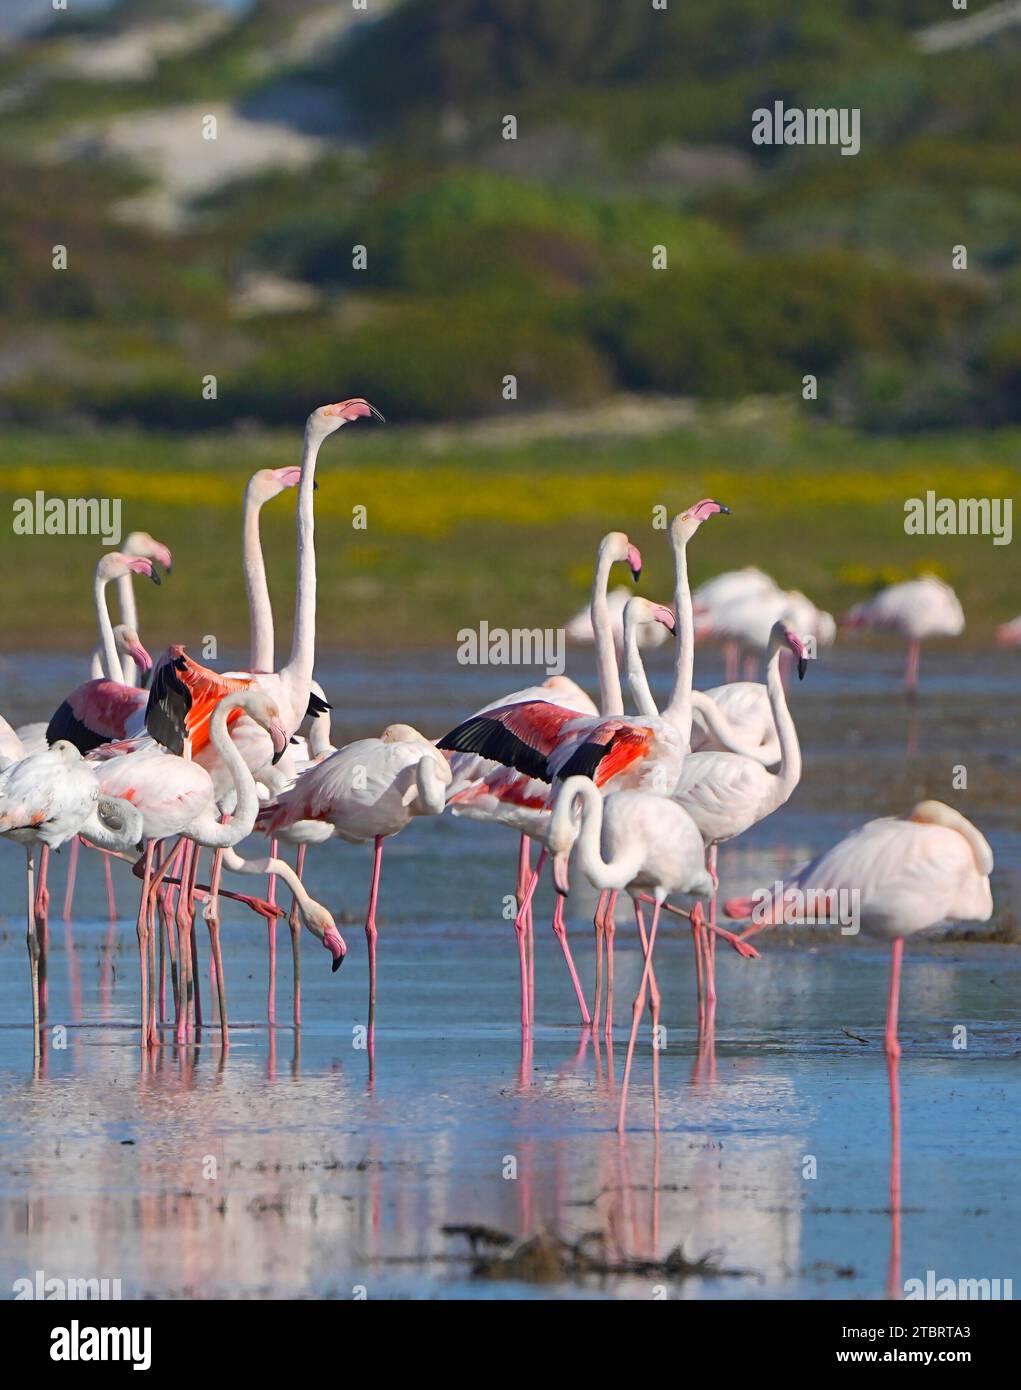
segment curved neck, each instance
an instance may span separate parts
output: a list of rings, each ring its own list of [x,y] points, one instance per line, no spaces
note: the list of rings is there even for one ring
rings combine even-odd
[[[648,717],[658,716],[659,712],[651,692],[643,662],[640,655],[638,644],[638,623],[629,620],[625,613],[624,630],[624,650],[625,672],[631,694],[639,714]]]
[[[272,672],[274,668],[274,634],[273,617],[260,536],[260,514],[262,503],[253,494],[253,488],[251,480],[245,492],[243,511],[242,546],[242,558],[250,623],[250,670],[257,672]]]
[[[210,740],[231,775],[236,793],[236,806],[229,821],[217,826],[215,830],[203,843],[214,848],[234,845],[251,833],[258,809],[257,788],[253,777],[229,733],[227,723],[228,715],[236,709],[245,709],[248,702],[247,692],[241,691],[221,699],[214,710],[210,723]]]
[[[281,675],[304,686],[311,681],[314,663],[316,608],[316,570],[314,540],[314,494],[316,461],[322,438],[317,436],[306,425],[297,502],[297,583],[294,624],[290,654]]]
[[[119,682],[123,682],[123,674],[108,610],[105,591],[108,581],[97,575],[94,581],[94,598],[103,652],[103,657],[109,679]]]
[[[694,689],[691,693],[692,710],[699,712],[713,737],[728,751],[748,757],[767,767],[778,761],[770,745],[757,745],[749,742],[710,696]]]
[[[623,699],[614,645],[607,595],[610,572],[614,562],[605,544],[600,546],[591,594],[590,615],[593,628],[600,701],[600,713],[604,715],[621,715],[624,711]]]
[[[640,868],[643,856],[639,846],[628,846],[609,860],[603,860],[600,846],[604,811],[603,798],[593,783],[587,779],[574,790],[569,802],[573,803],[577,797],[582,800],[582,822],[577,844],[577,855],[581,870],[597,889],[621,889],[631,882]]]
[[[789,711],[780,671],[781,649],[770,651],[766,673],[766,685],[772,713],[778,736],[781,756],[778,770],[776,775],[780,790],[785,796],[789,796],[800,780],[802,767],[799,741],[794,723]]]
[[[670,699],[663,711],[663,717],[673,724],[681,735],[686,745],[690,745],[692,714],[691,699],[694,659],[694,623],[688,578],[686,552],[687,540],[683,534],[675,535],[672,530],[671,537],[675,563],[674,609],[677,632],[673,687]]]
[[[132,575],[130,571],[117,579],[118,601],[122,623],[136,631],[138,630],[138,617]],[[123,655],[120,660],[122,679],[127,685],[136,685],[138,681],[138,667],[131,657]]]
[[[440,772],[432,754],[426,753],[420,760],[416,769],[416,782],[418,790],[417,802],[412,807],[413,814],[426,814],[439,815],[444,810],[447,784],[442,780]]]

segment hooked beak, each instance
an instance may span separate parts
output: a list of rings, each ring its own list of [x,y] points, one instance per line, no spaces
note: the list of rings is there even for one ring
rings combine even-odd
[[[561,852],[554,855],[553,862],[553,878],[556,891],[563,896],[567,896],[569,892],[569,880],[568,869],[569,853]]]
[[[141,643],[141,642],[127,644],[127,649],[130,655],[143,674],[152,668],[152,660],[150,655]]]
[[[272,740],[274,752],[271,764],[276,765],[288,747],[289,737],[286,731],[278,721],[272,721],[268,729]]]
[[[627,551],[627,557],[633,580],[635,583],[639,582],[642,571],[642,559],[641,554],[636,546],[629,544]]]
[[[808,668],[808,659],[803,655],[798,657],[797,668],[799,680],[803,680]]]
[[[347,950],[346,945],[338,930],[334,927],[326,930],[323,939],[323,944],[331,953],[333,960],[331,973],[335,973],[340,967],[346,955]]]

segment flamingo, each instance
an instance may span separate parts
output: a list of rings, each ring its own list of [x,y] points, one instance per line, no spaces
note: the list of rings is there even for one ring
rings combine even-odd
[[[691,596],[695,617],[710,630],[720,613],[730,606],[748,599],[779,593],[779,587],[771,576],[753,565],[740,570],[723,572],[700,585]],[[725,678],[728,683],[737,680],[739,661],[739,649],[736,641],[729,639],[723,642],[725,662]]]
[[[964,612],[957,596],[949,585],[934,575],[924,575],[915,579],[894,584],[885,588],[871,598],[855,605],[845,616],[844,625],[849,628],[896,632],[907,641],[907,659],[905,671],[905,688],[910,697],[917,695],[921,642],[934,637],[956,637],[963,632],[965,625]]]
[[[7,720],[0,716],[0,771],[4,771],[10,765],[21,760],[26,754],[27,750],[20,736]]]
[[[531,907],[523,907],[531,871],[530,838],[543,833],[548,819],[548,791],[544,783],[521,773],[509,773],[498,761],[467,752],[450,754],[453,778],[448,800],[455,814],[502,824],[520,833],[516,896],[519,910],[516,928],[523,979],[525,970],[526,938],[531,939]],[[602,538],[598,547],[589,608],[589,625],[594,636],[601,711],[607,715],[623,713],[623,703],[612,632],[613,622],[607,591],[612,566],[626,562],[636,583],[642,572],[641,554],[623,532],[610,532]],[[590,698],[576,683],[563,675],[548,678],[543,685],[513,692],[475,711],[477,716],[502,707],[534,701],[550,702],[584,715],[596,716],[599,711]],[[577,995],[582,1021],[590,1022],[587,1007],[569,947],[559,900],[553,926]],[[601,912],[597,912],[596,931],[601,932]]]
[[[252,832],[259,806],[255,780],[227,730],[231,717],[245,713],[265,730],[278,757],[287,748],[288,738],[276,705],[268,693],[254,686],[229,691],[217,702],[209,724],[209,740],[232,777],[235,801],[229,821],[221,816],[221,799],[209,773],[196,762],[155,747],[139,748],[96,764],[102,790],[130,801],[141,812],[146,843],[142,891],[137,924],[142,978],[142,1034],[147,1043],[156,1043],[155,990],[150,1000],[146,967],[151,901],[155,886],[152,877],[153,853],[157,842],[181,834],[195,846],[215,849],[231,848]],[[216,875],[214,870],[205,916],[210,933],[211,951],[215,967],[223,1042],[229,1043],[225,984],[219,940]],[[184,1041],[187,1013],[186,984],[189,972],[188,932],[181,932],[179,956],[181,980],[178,1039]],[[339,961],[346,949],[335,927],[321,935],[313,918],[306,925]]]
[[[729,917],[751,917],[754,903],[762,902],[762,910],[755,909],[756,922],[744,932],[745,937],[783,920],[804,920],[806,903],[846,892],[855,895],[862,930],[891,942],[891,969],[884,1034],[885,1050],[890,1058],[899,1058],[898,1021],[901,965],[905,938],[947,921],[988,921],[994,909],[989,879],[994,867],[992,849],[977,828],[959,812],[939,801],[925,800],[901,818],[884,817],[866,823],[799,870],[770,903],[767,895],[727,900],[723,906]]]
[[[314,820],[330,824],[334,835],[350,843],[374,843],[373,866],[365,925],[369,962],[368,1038],[372,1050],[376,994],[376,915],[384,840],[398,833],[416,816],[442,814],[452,776],[450,766],[432,743],[411,726],[399,723],[388,726],[380,737],[357,740],[303,771],[293,786],[261,809],[255,826],[265,834],[275,834],[293,823]]]
[[[669,795],[693,818],[709,851],[709,868],[714,877],[717,846],[743,833],[786,803],[801,780],[802,763],[796,729],[788,707],[780,672],[780,653],[787,648],[796,659],[799,679],[803,678],[807,667],[804,642],[781,621],[772,629],[768,652],[766,683],[780,746],[780,761],[776,771],[770,771],[754,756],[729,751],[693,753],[687,758]],[[707,1020],[711,1024],[715,1013],[714,942],[694,926],[700,1017],[702,1013],[702,975],[705,971]],[[715,894],[710,909],[710,928],[715,925]]]
[[[147,694],[121,681],[120,653],[106,603],[105,591],[109,582],[131,572],[145,575],[158,585],[160,581],[151,561],[142,557],[130,557],[118,552],[110,552],[97,563],[94,580],[94,598],[106,669],[119,674],[107,679],[92,679],[76,687],[65,699],[50,719],[46,732],[47,742],[70,741],[82,754],[111,740],[129,737],[143,730]],[[137,634],[130,630],[135,641],[126,651],[146,669],[151,665],[148,655],[137,641]]]
[[[625,608],[631,596],[631,590],[622,585],[616,587],[605,596],[614,648],[619,659],[623,652],[623,620]],[[564,630],[569,641],[585,644],[596,642],[590,604],[582,609],[567,622]],[[667,634],[659,626],[642,627],[638,641],[643,646],[657,648],[666,640]]]
[[[803,639],[812,638],[816,647],[833,645],[837,629],[833,616],[817,607],[799,590],[763,590],[747,594],[700,616],[696,614],[696,636],[701,639],[710,635],[734,643],[743,656],[746,678],[750,681],[762,657],[766,655],[771,631],[776,621],[784,621],[801,634]]]
[[[1008,622],[1000,625],[996,628],[996,639],[999,644],[1006,647],[1021,646],[1021,615]]]
[[[553,874],[557,893],[565,896],[569,890],[568,860],[575,843],[581,871],[598,890],[627,891],[633,898],[636,921],[644,946],[646,937],[638,893],[651,891],[654,901],[640,986],[635,998],[618,1114],[618,1130],[623,1131],[629,1078],[638,1029],[651,979],[653,1029],[659,1028],[660,994],[651,975],[654,947],[662,905],[669,894],[683,894],[698,899],[692,915],[697,923],[701,917],[701,901],[711,898],[715,881],[706,869],[704,844],[694,820],[679,804],[665,797],[642,791],[621,791],[602,796],[590,779],[584,776],[565,777],[557,793],[547,837],[547,847],[553,855]]]
[[[250,667],[255,672],[273,672],[275,654],[274,623],[259,529],[261,508],[269,501],[288,488],[295,486],[301,481],[301,467],[289,466],[284,468],[259,470],[250,478],[246,488],[243,507],[242,540],[242,556],[250,623]]]
[[[40,950],[36,927],[35,850],[39,845],[44,856],[81,832],[97,845],[118,851],[137,845],[141,838],[142,818],[127,801],[102,795],[94,769],[84,762],[78,749],[65,740],[57,740],[48,750],[28,755],[0,772],[0,835],[25,847],[28,906],[27,942],[30,961],[35,1057],[40,1056]]]
[[[172,554],[168,547],[155,539],[147,532],[136,531],[130,533],[125,539],[121,553],[130,557],[141,557],[161,565],[169,575],[172,570]],[[122,625],[137,635],[138,615],[134,591],[132,571],[118,577],[117,584],[118,596]],[[130,652],[121,652],[121,681],[128,685],[139,685],[141,676],[152,664],[139,665]],[[119,679],[110,670],[103,667],[101,647],[93,654],[91,678],[101,678],[104,674],[111,679]]]

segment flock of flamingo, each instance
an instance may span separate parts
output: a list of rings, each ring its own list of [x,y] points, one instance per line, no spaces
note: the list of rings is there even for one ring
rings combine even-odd
[[[715,954],[718,939],[748,959],[759,954],[746,938],[791,914],[786,896],[737,935],[717,922],[717,850],[786,804],[801,779],[802,754],[786,687],[837,634],[833,618],[754,567],[719,575],[691,593],[686,551],[704,525],[720,526],[729,509],[711,498],[695,502],[672,520],[668,533],[676,573],[672,608],[609,587],[614,565],[627,565],[637,582],[642,557],[626,535],[612,531],[599,543],[589,608],[567,624],[568,635],[594,643],[599,705],[565,675],[506,694],[433,741],[403,722],[337,749],[330,743],[329,702],[315,678],[316,594],[314,494],[317,457],[325,438],[350,421],[383,416],[360,397],[316,409],[307,420],[300,466],[257,472],[243,501],[242,558],[252,632],[248,670],[215,673],[174,644],[153,664],[140,639],[132,579],[171,568],[170,550],[141,532],[98,562],[93,585],[99,636],[90,678],[68,693],[46,722],[14,728],[0,717],[0,835],[25,848],[34,1049],[38,1057],[45,997],[49,852],[72,843],[66,911],[70,912],[79,846],[130,862],[140,882],[137,929],[142,1046],[157,1047],[166,1029],[182,1044],[203,1022],[195,921],[199,904],[210,936],[209,970],[224,1047],[229,1044],[226,981],[220,935],[220,898],[235,897],[270,921],[270,1023],[274,1022],[276,880],[290,890],[294,1026],[301,1026],[300,937],[307,929],[339,968],[348,950],[330,912],[305,888],[306,851],[332,838],[374,846],[365,925],[369,966],[368,1041],[373,1047],[377,981],[377,916],[384,842],[417,817],[450,813],[506,826],[518,835],[516,935],[522,1036],[534,1029],[534,893],[548,859],[557,896],[553,924],[584,1026],[613,1036],[616,898],[629,894],[644,962],[632,1013],[617,1124],[623,1129],[635,1043],[648,1000],[654,1028],[661,1008],[653,955],[663,910],[690,920],[700,1035],[711,1037],[716,1011]],[[899,816],[872,820],[817,857],[784,885],[804,902],[852,891],[859,898],[861,928],[893,942],[884,1046],[895,1058],[901,960],[904,938],[946,920],[987,921],[992,912],[990,846],[976,827],[950,806],[926,800]],[[927,576],[892,586],[849,613],[846,626],[895,630],[908,641],[907,688],[916,691],[921,641],[961,633],[965,617],[951,588]],[[258,522],[262,505],[289,487],[297,487],[297,595],[291,652],[279,668]],[[591,1009],[572,957],[563,911],[573,872],[597,889],[595,982]],[[695,642],[708,636],[725,643],[728,682],[704,693],[693,687]],[[674,636],[673,685],[662,711],[655,704],[640,653]],[[266,898],[226,889],[224,873],[267,877]],[[236,848],[255,831],[269,838],[268,855],[245,859]],[[122,623],[112,624],[105,591],[116,580]],[[748,919],[753,899],[726,900],[727,916]],[[1021,644],[1021,618],[998,630],[1002,642]],[[294,867],[280,857],[281,842],[296,849]],[[637,712],[626,715],[622,674]],[[203,882],[199,862],[204,849],[213,853]],[[765,683],[753,679],[764,656]]]

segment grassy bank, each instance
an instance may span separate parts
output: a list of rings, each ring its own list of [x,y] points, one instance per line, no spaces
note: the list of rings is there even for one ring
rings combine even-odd
[[[595,432],[583,417],[552,417],[487,429],[349,429],[325,445],[320,461],[317,507],[322,642],[325,646],[448,643],[463,624],[546,625],[560,621],[585,599],[595,541],[608,528],[626,529],[646,556],[643,592],[668,598],[671,580],[665,536],[653,528],[654,507],[676,510],[701,496],[716,496],[734,510],[700,536],[691,556],[695,583],[723,568],[754,562],[837,613],[879,583],[934,568],[959,590],[976,643],[1020,606],[1013,547],[995,547],[989,537],[908,537],[903,530],[904,500],[934,489],[938,496],[1010,497],[1016,490],[1020,431],[892,439],[811,427],[764,407],[750,406],[651,434],[626,427]],[[55,433],[13,431],[4,435],[0,485],[4,648],[89,645],[93,638],[88,579],[100,549],[95,538],[23,537],[11,533],[12,502],[41,488],[49,495],[122,498],[123,530],[148,529],[175,551],[175,571],[160,593],[145,593],[144,638],[154,649],[170,639],[195,643],[208,632],[228,646],[243,642],[247,629],[239,560],[240,502],[245,479],[255,469],[297,462],[300,439],[296,431],[166,437],[131,431]],[[294,575],[293,499],[289,492],[264,509],[263,536],[278,622],[288,630]],[[351,525],[355,507],[367,508],[366,529]]]

